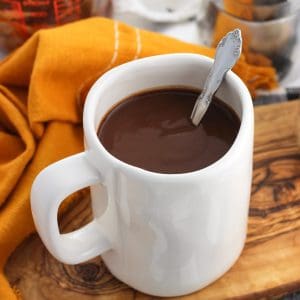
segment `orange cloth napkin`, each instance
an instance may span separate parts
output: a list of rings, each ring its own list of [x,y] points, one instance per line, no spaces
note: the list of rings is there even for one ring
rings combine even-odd
[[[158,34],[140,30],[112,20],[100,18],[93,18],[53,29],[38,32],[21,47],[0,63],[0,226],[0,299],[16,299],[16,295],[5,278],[3,271],[5,263],[10,254],[24,238],[35,231],[30,209],[29,194],[32,183],[38,172],[53,162],[83,150],[83,136],[81,122],[82,106],[86,92],[95,79],[112,67],[137,58],[164,53],[181,52],[199,53],[212,57],[214,53],[213,49],[189,44]],[[275,84],[275,71],[269,68],[257,68],[246,63],[242,57],[235,69],[252,91],[259,87],[269,87]]]

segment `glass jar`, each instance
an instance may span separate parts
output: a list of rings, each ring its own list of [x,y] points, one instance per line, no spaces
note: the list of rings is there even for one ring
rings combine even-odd
[[[36,31],[43,28],[47,28],[64,24],[94,15],[99,15],[106,16],[109,14],[111,5],[111,0],[0,0],[0,49],[3,51],[12,50],[20,45]]]
[[[299,2],[288,2],[280,0],[268,4],[267,0],[261,0],[260,4],[253,5],[253,0],[210,0],[208,7],[207,17],[201,22],[200,26],[205,28],[203,38],[206,43],[211,46],[216,46],[221,38],[228,32],[236,28],[240,28],[242,32],[243,42],[243,52],[248,62],[255,65],[262,66],[272,66],[276,68],[280,80],[287,75],[293,61],[293,57],[298,42],[299,22]]]

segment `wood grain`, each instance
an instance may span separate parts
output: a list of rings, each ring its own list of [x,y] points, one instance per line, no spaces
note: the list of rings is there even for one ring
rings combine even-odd
[[[288,103],[271,105],[255,108],[256,121],[253,185],[248,227],[248,236],[245,248],[240,258],[230,271],[216,282],[196,293],[180,298],[185,300],[216,299],[271,299],[300,289],[300,100]],[[80,265],[70,266],[59,263],[47,251],[36,234],[26,239],[13,254],[6,265],[5,271],[12,285],[20,291],[24,300],[80,299],[107,300],[129,299],[148,300],[155,298],[135,291],[113,277],[102,262],[100,257]],[[88,222],[91,218],[90,200],[87,192],[83,192],[81,198],[76,200],[61,218],[60,227],[65,232],[73,230]]]

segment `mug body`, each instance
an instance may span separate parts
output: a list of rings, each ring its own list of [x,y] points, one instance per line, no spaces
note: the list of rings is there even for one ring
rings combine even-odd
[[[95,218],[110,240],[112,249],[102,254],[103,259],[112,274],[129,285],[142,292],[158,296],[177,296],[193,292],[211,283],[227,271],[239,257],[245,243],[252,173],[253,137],[253,108],[250,95],[245,85],[232,71],[228,72],[216,96],[233,109],[241,120],[241,125],[235,141],[229,151],[220,159],[208,167],[194,172],[178,174],[163,174],[147,171],[127,164],[119,160],[106,151],[97,136],[97,131],[102,119],[121,100],[133,94],[148,90],[169,87],[182,87],[196,89],[202,87],[214,60],[199,55],[191,54],[167,54],[133,61],[115,68],[104,75],[95,83],[88,94],[84,112],[84,124],[85,144],[88,161],[101,173],[103,185],[97,184],[91,187],[92,203]]]

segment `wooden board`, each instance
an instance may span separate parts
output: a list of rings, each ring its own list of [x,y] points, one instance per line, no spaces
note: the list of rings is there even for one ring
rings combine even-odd
[[[249,215],[248,237],[242,256],[229,272],[216,282],[196,293],[176,299],[195,300],[206,299],[249,299],[274,298],[300,289],[300,100],[288,103],[271,105],[256,108],[255,158],[251,207]],[[113,277],[107,270],[100,257],[86,263],[74,266],[64,265],[55,260],[46,250],[37,235],[32,235],[14,252],[6,266],[5,271],[12,285],[19,289],[24,300],[51,299],[60,300],[71,299],[103,300],[131,299],[148,300],[154,298],[135,291]],[[82,193],[82,199],[74,203],[63,216],[61,226],[65,232],[75,229],[88,222],[91,217],[89,198],[86,193]]]

